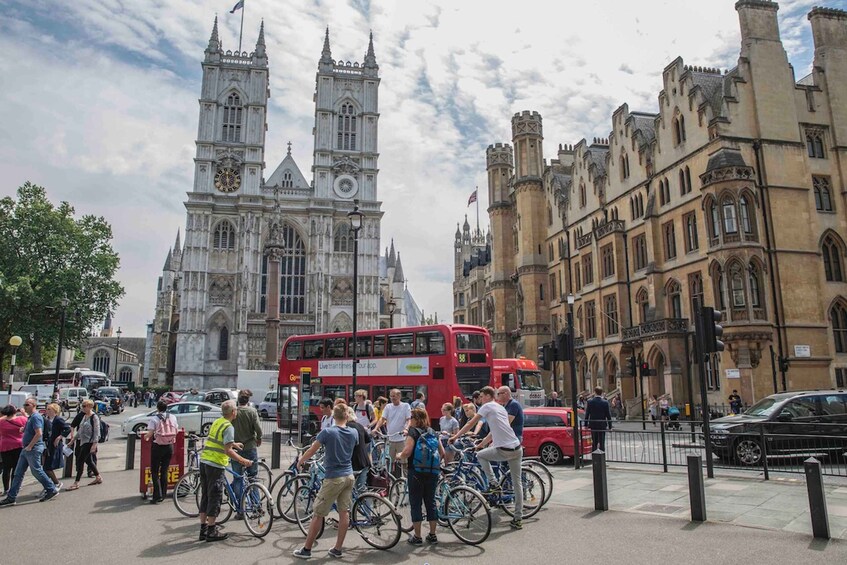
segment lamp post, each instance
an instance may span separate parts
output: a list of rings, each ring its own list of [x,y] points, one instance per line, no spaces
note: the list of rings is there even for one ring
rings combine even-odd
[[[118,370],[120,338],[122,333],[120,326],[116,331],[117,338],[115,350],[115,357],[114,378],[114,382],[118,382]]]
[[[357,334],[358,324],[358,252],[359,232],[362,227],[363,219],[364,214],[359,209],[358,200],[354,200],[354,209],[346,215],[350,220],[354,238],[353,267],[353,319],[352,342],[353,353],[352,354],[352,386],[354,393],[357,387],[357,374],[358,352]]]
[[[580,466],[581,448],[581,435],[579,427],[577,403],[577,380],[575,358],[575,335],[573,315],[575,296],[570,292],[567,297],[568,308],[567,317],[568,330],[570,335],[569,346],[570,352],[569,361],[571,376],[571,395],[573,434],[573,438],[575,451],[574,456],[574,468],[578,470]]]
[[[393,328],[393,316],[395,312],[396,308],[396,304],[392,297],[388,302],[386,306],[387,306],[388,312],[390,316],[390,321],[389,328]]]
[[[21,337],[14,335],[9,340],[9,344],[12,348],[11,359],[10,373],[9,382],[9,386],[10,400],[11,398],[12,384],[14,380],[15,369],[16,363],[16,354],[17,348],[21,345],[22,341]]]
[[[61,301],[62,310],[61,314],[60,331],[57,352],[52,399],[55,400],[58,398],[58,384],[60,368],[60,364],[64,340],[66,316],[66,311],[69,301],[65,296]]]

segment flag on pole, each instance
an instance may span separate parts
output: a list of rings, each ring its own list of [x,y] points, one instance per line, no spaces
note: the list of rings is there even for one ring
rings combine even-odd
[[[236,12],[237,10],[245,8],[244,7],[244,0],[239,0],[235,5],[230,12],[232,14]]]
[[[477,201],[477,190],[475,190],[470,196],[468,200],[468,206]]]

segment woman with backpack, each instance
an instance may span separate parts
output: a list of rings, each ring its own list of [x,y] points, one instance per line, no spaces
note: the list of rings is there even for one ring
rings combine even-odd
[[[100,417],[93,413],[94,401],[87,399],[82,402],[82,415],[77,429],[72,431],[70,441],[73,442],[75,438],[77,442],[75,453],[76,463],[76,474],[74,483],[66,490],[70,491],[78,489],[84,465],[88,466],[89,470],[95,475],[95,479],[89,485],[102,484],[103,480],[92,457],[97,452],[97,448],[100,437]]]
[[[160,399],[157,403],[157,413],[150,418],[144,440],[151,441],[150,469],[151,479],[153,483],[153,495],[149,504],[156,504],[163,501],[166,495],[168,480],[168,471],[173,454],[178,428],[178,424],[175,416],[167,412],[168,404]]]
[[[438,437],[429,425],[429,416],[424,408],[416,408],[411,411],[411,421],[403,451],[397,456],[398,460],[408,460],[408,486],[410,510],[414,531],[407,542],[412,545],[422,545],[421,531],[423,516],[421,506],[425,506],[430,532],[426,538],[427,542],[433,544],[438,543],[436,529],[438,524],[436,511],[435,494],[441,463],[445,457],[444,449]]]

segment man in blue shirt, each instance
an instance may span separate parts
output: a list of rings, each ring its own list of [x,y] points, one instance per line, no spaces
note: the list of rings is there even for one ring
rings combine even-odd
[[[46,446],[42,440],[44,425],[43,417],[36,410],[36,399],[28,398],[24,403],[24,410],[28,417],[24,430],[22,441],[24,446],[15,470],[12,483],[6,498],[0,502],[0,506],[12,506],[16,504],[16,497],[20,490],[25,472],[29,466],[33,475],[43,486],[45,493],[39,498],[39,502],[50,500],[58,494],[58,489],[42,468],[42,456]]]
[[[334,406],[332,413],[334,425],[320,431],[315,440],[306,452],[300,457],[298,465],[299,470],[323,445],[325,449],[324,462],[325,475],[314,504],[314,514],[304,546],[294,552],[294,556],[303,559],[310,559],[312,547],[322,527],[322,523],[335,503],[339,515],[337,539],[334,547],[328,551],[331,556],[337,558],[342,556],[342,546],[349,524],[349,512],[352,502],[352,493],[354,482],[352,459],[354,449],[359,440],[358,432],[346,426],[348,415],[346,402]]]
[[[497,391],[496,401],[504,407],[508,415],[509,423],[518,439],[522,441],[522,436],[524,424],[524,414],[520,403],[515,400],[511,397],[511,391],[508,386],[501,386]]]

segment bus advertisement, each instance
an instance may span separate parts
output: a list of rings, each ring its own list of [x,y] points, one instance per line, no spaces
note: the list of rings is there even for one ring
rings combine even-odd
[[[515,399],[524,407],[537,407],[545,405],[545,392],[542,382],[542,376],[536,363],[523,357],[511,359],[495,359],[493,365],[493,372],[491,386],[495,387],[504,386],[509,386]]]
[[[380,396],[388,398],[390,389],[399,388],[403,402],[412,402],[419,392],[425,394],[427,411],[432,421],[437,425],[442,404],[458,397],[467,402],[472,393],[491,382],[492,349],[489,333],[484,328],[465,325],[433,325],[426,326],[357,331],[357,389],[365,389],[371,402]],[[299,386],[301,369],[311,370],[311,411],[317,413],[317,404],[321,398],[343,398],[352,403],[352,332],[337,332],[333,333],[293,336],[286,340],[280,360],[279,386]]]

